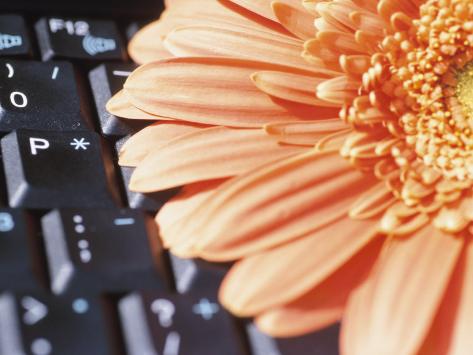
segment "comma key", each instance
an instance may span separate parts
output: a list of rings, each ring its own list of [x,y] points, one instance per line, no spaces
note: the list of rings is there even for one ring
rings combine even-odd
[[[99,136],[95,133],[89,132],[47,132],[27,130],[17,130],[4,137],[1,141],[1,145],[9,203],[13,207],[38,208],[73,207],[112,207],[119,202],[119,195],[113,175],[113,164],[107,158]]]

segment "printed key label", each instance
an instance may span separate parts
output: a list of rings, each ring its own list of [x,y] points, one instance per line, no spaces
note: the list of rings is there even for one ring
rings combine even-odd
[[[32,155],[38,155],[39,151],[46,150],[50,148],[50,143],[47,139],[35,137],[30,137],[29,140],[30,150]],[[82,137],[80,138],[73,138],[69,145],[76,151],[87,151],[91,143]]]
[[[172,326],[173,322],[173,317],[176,310],[174,305],[171,301],[164,299],[155,299],[151,304],[151,311],[157,315],[159,320],[160,325],[165,328]]]
[[[66,20],[55,18],[51,18],[49,21],[50,32],[55,33],[61,31],[66,31],[69,35],[84,36],[89,34],[90,27],[88,23],[84,21],[78,21]]]
[[[23,45],[23,40],[21,36],[16,35],[6,34],[0,33],[0,50],[4,50],[9,49],[15,47],[19,47]]]
[[[0,215],[0,232],[8,232],[14,229],[15,224],[13,218],[11,214],[6,212],[1,212]]]

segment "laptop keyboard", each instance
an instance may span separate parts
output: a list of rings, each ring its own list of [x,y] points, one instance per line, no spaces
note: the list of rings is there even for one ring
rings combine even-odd
[[[0,13],[0,131],[1,135],[0,212],[0,355],[26,354],[37,355],[94,355],[117,354],[140,355],[277,355],[336,354],[338,329],[334,326],[325,331],[291,339],[272,339],[260,333],[249,320],[234,319],[217,302],[217,288],[228,267],[199,260],[184,260],[170,254],[161,247],[153,215],[176,191],[169,191],[145,195],[129,191],[127,187],[133,168],[117,166],[117,152],[130,135],[144,126],[145,122],[121,120],[104,110],[107,100],[121,88],[126,78],[135,67],[126,54],[127,33],[133,33],[140,26],[135,22],[127,23],[120,19],[57,17]]]

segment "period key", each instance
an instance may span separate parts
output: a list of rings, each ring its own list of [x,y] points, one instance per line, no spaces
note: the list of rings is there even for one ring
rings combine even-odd
[[[13,207],[36,208],[67,207],[113,207],[115,202],[119,200],[119,194],[113,179],[113,167],[111,162],[107,162],[100,138],[96,133],[88,132],[53,132],[26,130],[17,130],[7,135],[1,140],[1,144],[9,204]]]

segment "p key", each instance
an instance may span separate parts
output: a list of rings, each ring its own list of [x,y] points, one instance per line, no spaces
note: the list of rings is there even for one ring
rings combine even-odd
[[[98,135],[91,132],[46,132],[27,130],[18,130],[7,135],[1,141],[1,145],[9,202],[12,207],[40,208],[63,207],[114,207],[114,195],[118,201],[118,192],[110,186],[117,185],[110,181],[112,177],[112,163],[104,164],[102,145]]]
[[[0,131],[4,132],[22,128],[59,131],[68,130],[88,130],[89,123],[82,117],[87,117],[82,111],[81,100],[72,65],[65,62],[45,63],[2,59],[0,63]]]

